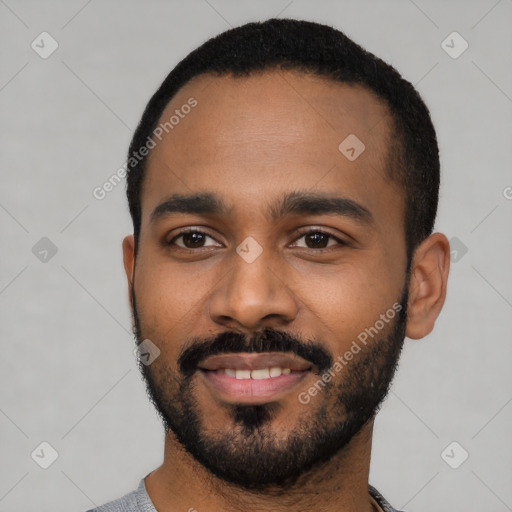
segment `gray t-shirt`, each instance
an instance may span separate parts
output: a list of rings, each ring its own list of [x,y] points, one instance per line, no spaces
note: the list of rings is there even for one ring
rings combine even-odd
[[[99,507],[85,511],[88,512],[158,512],[154,506],[145,488],[145,479],[149,474],[142,478],[137,489],[116,500],[107,503]],[[369,485],[369,491],[370,495],[381,508],[383,512],[400,512],[393,508],[377,490],[373,487]]]

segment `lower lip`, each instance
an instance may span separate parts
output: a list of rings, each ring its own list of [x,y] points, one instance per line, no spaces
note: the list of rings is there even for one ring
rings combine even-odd
[[[245,403],[250,404],[263,403],[277,400],[281,398],[288,392],[294,388],[305,378],[309,371],[293,371],[286,375],[282,375],[278,377],[271,377],[263,379],[239,379],[212,371],[199,370],[199,374],[203,377],[209,387],[218,393],[223,400],[234,403]]]

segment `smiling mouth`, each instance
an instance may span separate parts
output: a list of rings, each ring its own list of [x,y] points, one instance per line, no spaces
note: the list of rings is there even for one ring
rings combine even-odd
[[[212,393],[222,400],[231,403],[259,404],[281,399],[298,385],[313,370],[313,365],[305,360],[293,354],[269,352],[271,353],[234,353],[212,356],[199,363],[199,372],[204,382]]]
[[[292,370],[289,368],[284,368],[277,366],[272,366],[272,367],[253,369],[254,370],[245,369],[223,368],[216,370],[203,370],[214,372],[218,374],[238,379],[253,379],[257,380],[280,377],[282,375],[286,375],[290,374]]]

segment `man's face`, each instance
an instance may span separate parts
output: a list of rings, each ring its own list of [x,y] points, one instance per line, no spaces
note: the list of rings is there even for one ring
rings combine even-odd
[[[181,89],[160,118],[165,122],[193,96],[198,104],[151,150],[141,196],[142,218],[139,248],[133,280],[133,304],[137,341],[149,339],[160,349],[160,355],[150,366],[141,366],[152,398],[168,429],[200,463],[219,477],[248,489],[291,485],[300,475],[336,454],[371,420],[388,389],[403,342],[407,294],[404,201],[401,189],[385,177],[390,137],[388,109],[366,89],[291,72],[269,72],[246,78],[200,76]],[[194,203],[164,204],[172,198],[208,194]],[[226,207],[215,212],[213,198]],[[350,135],[348,147],[339,144]],[[366,147],[354,143],[354,134]]]

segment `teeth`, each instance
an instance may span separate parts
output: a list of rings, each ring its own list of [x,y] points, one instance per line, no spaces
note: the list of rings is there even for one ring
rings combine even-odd
[[[291,368],[271,367],[269,368],[265,368],[252,370],[224,369],[219,369],[218,372],[237,379],[265,379],[273,377],[278,377],[282,375],[286,375],[291,373]]]
[[[269,373],[271,378],[272,377],[277,377],[281,375],[282,373],[282,369],[279,367],[271,367]]]
[[[265,379],[270,377],[270,372],[268,368],[264,368],[266,369],[260,369],[252,370],[251,373],[251,378],[254,379]]]

